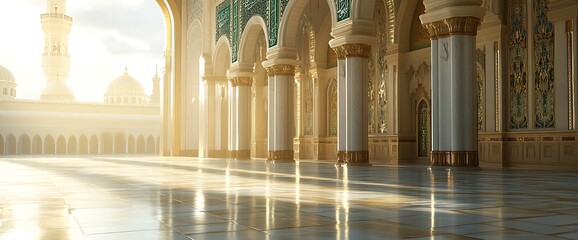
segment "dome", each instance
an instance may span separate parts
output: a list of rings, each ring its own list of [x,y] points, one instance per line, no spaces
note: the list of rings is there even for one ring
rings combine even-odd
[[[60,81],[50,81],[47,85],[43,91],[41,95],[41,100],[56,101],[74,101],[74,96],[72,92],[68,87],[67,85]]]
[[[110,83],[107,89],[107,95],[116,95],[120,94],[124,95],[129,94],[134,94],[139,95],[144,94],[144,89],[141,83],[137,80],[129,75],[125,71],[125,74],[117,78]]]
[[[15,79],[13,75],[8,69],[1,65],[0,66],[0,81],[6,81],[11,83],[15,83]]]
[[[125,74],[117,78],[110,83],[105,94],[104,100],[105,104],[122,105],[138,105],[142,106],[148,104],[148,97],[145,93],[142,84],[137,80],[129,75],[125,68]]]

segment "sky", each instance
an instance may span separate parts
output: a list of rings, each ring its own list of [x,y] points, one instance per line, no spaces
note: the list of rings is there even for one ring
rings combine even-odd
[[[70,70],[67,84],[74,94],[77,101],[84,102],[103,102],[104,94],[109,83],[124,74],[126,66],[128,69],[128,74],[140,81],[148,95],[152,93],[152,79],[157,64],[160,70],[164,64],[163,55],[165,44],[165,25],[161,10],[155,0],[67,0],[67,15],[74,19],[69,39]],[[44,50],[44,36],[40,23],[40,14],[47,12],[46,7],[47,0],[1,0],[0,5],[0,64],[10,70],[16,79],[18,99],[39,99],[46,82],[42,67],[41,56]]]

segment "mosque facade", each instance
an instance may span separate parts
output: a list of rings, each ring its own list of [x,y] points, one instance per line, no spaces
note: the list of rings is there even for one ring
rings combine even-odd
[[[49,155],[53,154],[66,155],[103,154],[154,154],[159,152],[161,118],[159,110],[159,80],[158,71],[152,79],[154,87],[152,95],[146,94],[141,83],[130,75],[127,68],[124,73],[110,83],[104,97],[104,103],[85,103],[76,101],[73,92],[66,83],[70,68],[70,57],[68,53],[68,35],[71,30],[73,18],[66,14],[66,0],[47,0],[47,12],[40,15],[41,26],[45,36],[42,57],[42,66],[46,79],[46,84],[38,100],[17,98],[17,80],[9,70],[0,65],[0,132],[0,155]]]

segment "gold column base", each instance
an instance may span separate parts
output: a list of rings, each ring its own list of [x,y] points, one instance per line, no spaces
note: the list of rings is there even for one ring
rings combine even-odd
[[[369,162],[369,151],[338,151],[337,156],[337,160],[336,164],[342,165],[355,166],[372,166]]]
[[[434,166],[445,166],[466,167],[479,167],[478,152],[476,151],[431,151],[431,164]]]
[[[268,150],[267,162],[284,163],[293,163],[295,162],[294,157],[294,151],[292,150],[270,150],[269,152]]]
[[[228,158],[233,159],[250,159],[250,150],[232,150],[228,151]]]

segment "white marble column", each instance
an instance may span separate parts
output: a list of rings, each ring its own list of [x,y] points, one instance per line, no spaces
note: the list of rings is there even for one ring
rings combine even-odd
[[[250,119],[251,107],[250,109],[251,93],[252,77],[245,76],[241,77],[230,77],[229,112],[229,139],[228,144],[229,154],[229,158],[236,159],[246,159],[250,158],[250,145],[251,141],[250,136]]]
[[[295,163],[293,156],[293,136],[291,124],[292,111],[289,107],[292,99],[291,94],[295,77],[295,66],[290,64],[281,64],[273,65],[269,62],[263,63],[269,77],[268,92],[268,108],[267,125],[268,129],[267,150],[267,161],[277,163],[284,162]]]
[[[338,149],[337,160],[337,164],[358,165],[369,165],[368,138],[368,97],[367,93],[368,83],[368,75],[367,70],[371,47],[370,45],[357,43],[349,43],[337,46],[332,46],[337,55],[338,61],[337,71],[338,71],[337,81],[338,107],[338,120],[337,145]]]
[[[438,2],[429,0],[426,5],[426,14],[421,16],[421,21],[428,30],[431,36],[432,90],[432,150],[431,159],[432,165],[478,167],[477,138],[477,93],[475,71],[475,51],[477,28],[484,13],[483,8],[469,0],[466,5],[452,6],[464,1],[454,0],[442,0]],[[439,3],[446,1],[446,5]],[[428,3],[431,8],[428,10]]]
[[[291,111],[290,104],[295,72],[295,65],[287,64],[277,64],[279,65],[265,66],[269,77],[268,88],[268,154],[267,161],[276,163],[285,162],[294,163],[293,138],[291,123],[293,124]]]

